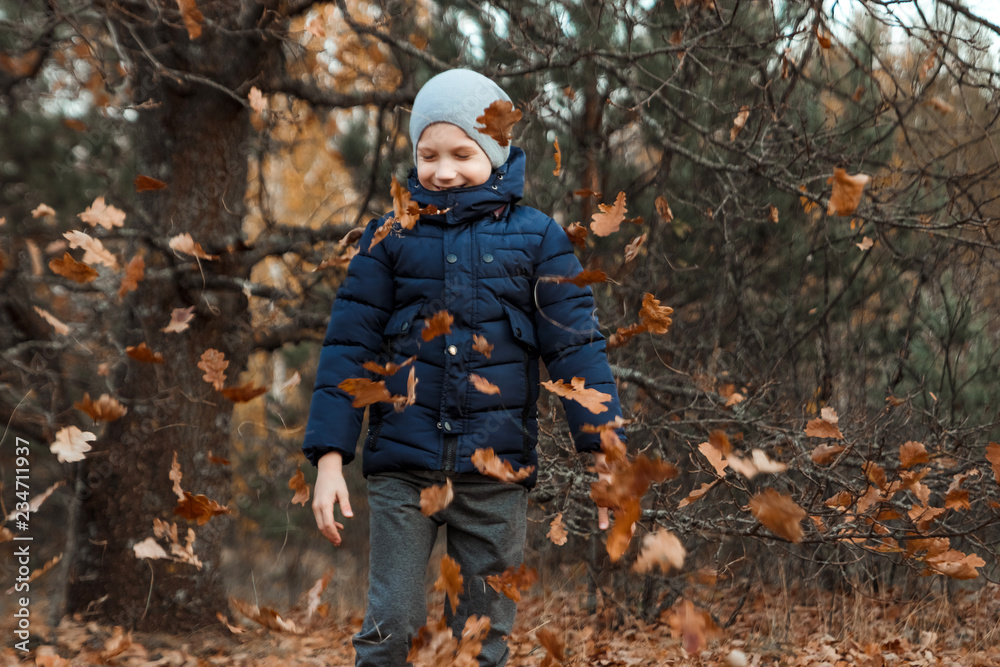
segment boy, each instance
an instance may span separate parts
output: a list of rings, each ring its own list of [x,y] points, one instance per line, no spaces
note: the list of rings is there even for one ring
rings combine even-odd
[[[362,465],[368,486],[371,523],[368,607],[362,629],[354,638],[357,666],[395,667],[404,665],[412,638],[426,619],[424,576],[438,525],[447,524],[448,552],[460,565],[465,588],[450,624],[457,637],[471,613],[489,617],[492,628],[483,643],[481,665],[503,666],[509,653],[503,637],[512,631],[516,604],[487,586],[484,578],[521,564],[525,532],[527,492],[536,481],[534,472],[519,484],[501,482],[479,474],[471,459],[475,450],[491,448],[516,470],[536,465],[539,355],[553,380],[585,377],[587,386],[609,395],[608,410],[595,416],[574,401],[563,401],[578,451],[593,451],[600,470],[604,468],[598,434],[581,432],[581,425],[606,423],[621,415],[590,288],[537,280],[544,276],[574,276],[582,270],[563,228],[541,212],[516,204],[523,192],[525,153],[476,130],[477,120],[494,101],[510,99],[492,80],[470,70],[451,70],[435,76],[420,90],[413,104],[410,128],[416,166],[406,183],[413,200],[442,212],[421,216],[413,229],[394,232],[372,246],[375,232],[389,216],[369,223],[335,301],[321,355],[303,450],[318,469],[313,508],[319,530],[336,546],[341,540],[333,506],[339,504],[345,517],[353,516],[341,468],[353,459],[364,410],[351,407],[353,397],[337,387],[345,379],[362,376],[365,361],[401,363],[411,357],[417,385],[415,403],[400,411],[385,403],[371,404]],[[451,480],[455,500],[429,518],[420,512],[420,490]],[[425,340],[426,319],[445,309],[454,319],[449,332]],[[383,378],[391,395],[407,395],[407,369]],[[469,379],[474,373],[500,388],[499,394],[479,392]],[[599,527],[607,528],[607,509],[600,508]]]

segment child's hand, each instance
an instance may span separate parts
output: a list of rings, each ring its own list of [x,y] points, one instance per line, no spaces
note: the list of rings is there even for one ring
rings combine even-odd
[[[610,471],[607,465],[604,452],[593,452],[595,467],[597,471],[599,481],[605,481],[610,485],[612,480]],[[598,525],[600,530],[604,530],[608,528],[609,524],[609,508],[598,505]]]
[[[340,546],[342,540],[339,531],[345,527],[334,519],[334,506],[339,503],[344,517],[348,518],[354,516],[349,501],[349,494],[342,471],[342,458],[340,452],[330,452],[319,459],[318,466],[318,472],[312,505],[318,528],[325,537],[336,546]]]

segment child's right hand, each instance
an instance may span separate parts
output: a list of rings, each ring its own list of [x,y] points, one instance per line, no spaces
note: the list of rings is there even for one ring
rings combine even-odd
[[[339,503],[342,512],[345,518],[351,518],[353,514],[350,504],[347,486],[342,471],[342,455],[338,452],[329,452],[318,460],[318,472],[315,486],[312,506],[317,525],[322,534],[335,546],[340,546],[342,541],[339,531],[345,527],[334,519],[334,506]]]

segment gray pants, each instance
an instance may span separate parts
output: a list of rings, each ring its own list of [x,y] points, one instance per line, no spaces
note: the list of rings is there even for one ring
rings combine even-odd
[[[445,482],[445,473],[416,471],[378,474],[368,477],[368,495],[370,510],[370,544],[368,606],[360,632],[353,637],[357,667],[404,667],[413,636],[427,621],[425,578],[429,557],[440,525],[447,525],[447,553],[459,563],[465,584],[456,614],[450,615],[450,604],[444,604],[455,636],[459,638],[467,618],[472,614],[490,617],[491,627],[480,654],[480,667],[503,667],[510,653],[503,637],[511,633],[517,604],[488,586],[485,577],[522,564],[526,522],[527,492],[521,485],[501,483],[475,474],[450,474],[456,496],[448,507],[428,518],[420,512],[420,489]]]

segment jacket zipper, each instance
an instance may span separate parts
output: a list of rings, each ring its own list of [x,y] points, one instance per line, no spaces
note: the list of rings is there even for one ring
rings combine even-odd
[[[369,450],[374,452],[376,450],[376,446],[382,425],[383,421],[382,416],[382,406],[376,403],[372,407],[372,419],[376,421],[373,426],[369,428]]]
[[[530,439],[528,427],[528,420],[532,403],[531,399],[533,394],[531,385],[530,370],[530,359],[527,350],[522,350],[523,354],[525,385],[525,403],[522,410],[521,420],[522,432],[522,462],[526,464],[529,460],[530,450]]]
[[[445,447],[443,467],[445,472],[453,472],[456,470],[457,444],[458,437],[454,435],[444,435],[444,443]]]

